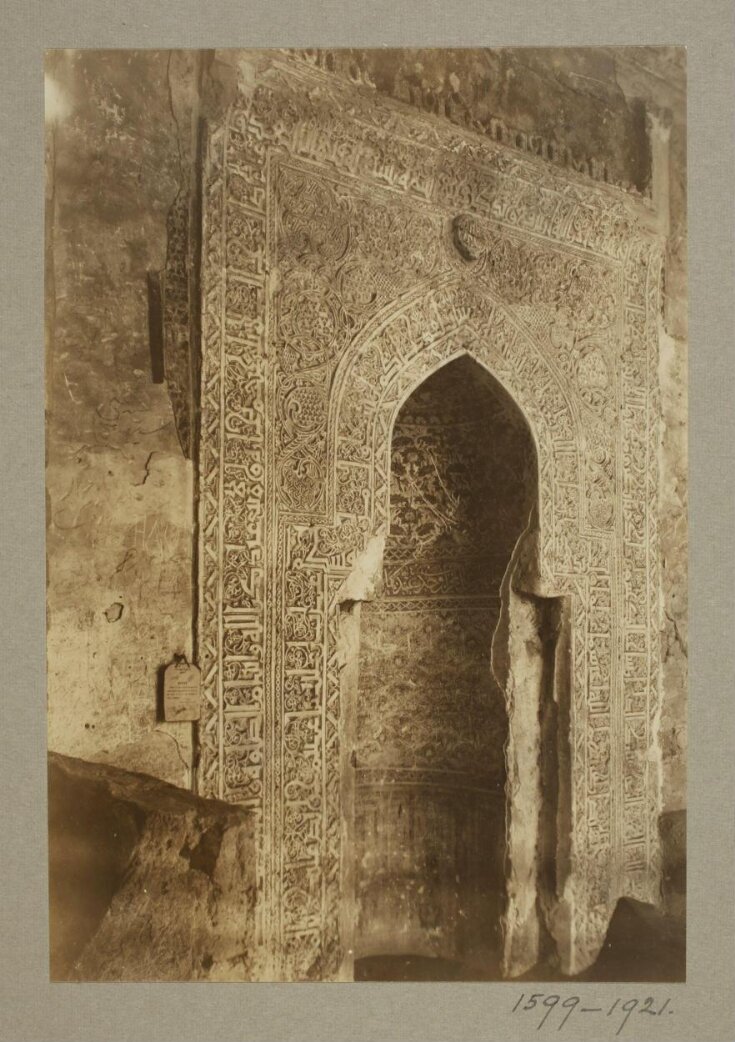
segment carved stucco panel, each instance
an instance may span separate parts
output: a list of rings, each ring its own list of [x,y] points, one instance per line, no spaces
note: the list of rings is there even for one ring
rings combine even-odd
[[[635,234],[636,216],[626,197],[441,128],[437,122],[349,93],[351,118],[324,78],[309,79],[278,66],[210,132],[204,184],[199,653],[206,697],[201,729],[200,790],[253,807],[260,821],[261,927],[266,974],[298,979],[335,975],[340,963],[339,915],[341,858],[339,591],[357,556],[387,524],[391,425],[404,398],[437,367],[465,352],[487,368],[520,406],[533,433],[539,464],[540,566],[546,594],[572,598],[572,852],[563,913],[573,921],[566,962],[579,969],[596,956],[615,900],[621,893],[650,897],[656,887],[658,787],[655,735],[658,706],[658,582],[656,568],[655,388],[658,299],[657,250]]]

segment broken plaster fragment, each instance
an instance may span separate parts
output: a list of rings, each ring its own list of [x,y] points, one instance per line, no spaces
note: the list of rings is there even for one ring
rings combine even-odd
[[[382,575],[383,556],[386,538],[384,532],[371,537],[363,551],[356,557],[353,568],[339,590],[338,599],[340,603],[369,600],[376,596]]]

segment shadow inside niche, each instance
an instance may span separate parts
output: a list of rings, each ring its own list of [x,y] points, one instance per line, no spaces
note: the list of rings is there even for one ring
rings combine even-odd
[[[583,973],[570,977],[563,975],[551,960],[540,963],[527,973],[512,980],[531,982],[577,981],[602,982],[684,982],[686,978],[685,916],[666,914],[653,906],[629,899],[621,899],[616,906],[602,949],[595,963]],[[361,982],[374,981],[502,981],[500,966],[485,966],[480,970],[457,961],[423,956],[398,956],[386,954],[362,958],[355,961],[354,979]]]
[[[616,906],[601,953],[595,963],[579,979],[594,981],[627,981],[682,982],[686,980],[685,921],[680,915],[668,915],[653,906],[629,899],[621,899]]]
[[[542,982],[571,980],[597,982],[684,982],[686,978],[686,929],[685,916],[681,914],[668,914],[660,908],[628,898],[618,900],[600,954],[593,965],[581,973],[572,977],[564,976],[551,960],[541,963],[516,980]]]
[[[354,978],[356,982],[377,981],[459,981],[478,978],[469,975],[461,962],[435,957],[405,955],[399,956],[381,955],[360,958],[355,961]]]

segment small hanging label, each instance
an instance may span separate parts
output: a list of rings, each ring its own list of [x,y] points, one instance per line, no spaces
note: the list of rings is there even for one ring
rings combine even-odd
[[[182,656],[178,658],[164,670],[164,717],[166,721],[194,721],[200,719],[200,671],[198,667],[190,663]]]

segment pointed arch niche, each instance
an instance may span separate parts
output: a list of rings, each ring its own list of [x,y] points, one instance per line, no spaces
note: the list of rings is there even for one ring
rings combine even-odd
[[[578,480],[574,412],[554,371],[501,305],[453,280],[408,300],[357,345],[336,376],[331,429],[335,444],[335,509],[361,510],[371,537],[335,596],[339,617],[334,659],[340,663],[341,789],[341,976],[347,979],[385,972],[442,973],[470,979],[523,974],[549,951],[568,968],[584,943],[569,934],[570,904],[587,916],[585,878],[571,870],[575,836],[571,759],[575,738],[571,704],[581,679],[570,664],[571,649],[587,640],[584,601],[555,569],[559,530],[574,537],[579,515],[559,519],[559,505],[575,493]],[[360,766],[361,740],[381,673],[410,688],[411,676],[397,675],[389,662],[390,609],[407,596],[385,605],[402,580],[431,575],[429,563],[399,567],[393,501],[399,490],[397,452],[428,394],[450,439],[453,418],[469,424],[463,455],[475,446],[466,499],[478,513],[475,566],[464,569],[470,583],[485,581],[487,624],[484,642],[476,628],[472,652],[456,613],[454,662],[470,676],[485,674],[486,738],[495,708],[495,730],[504,737],[487,741],[486,774],[473,801],[464,800],[459,818],[453,817],[445,770],[444,800],[420,802],[416,787],[410,791],[423,818],[408,839],[403,830],[411,827],[397,774]],[[419,452],[406,453],[416,473],[435,474],[434,496],[445,480]],[[421,838],[444,830],[444,863]],[[446,751],[454,739],[438,727],[435,744]],[[399,863],[389,886],[391,847]],[[455,668],[443,675],[456,689],[459,671]],[[424,671],[427,647],[411,663]],[[398,725],[418,733],[417,721],[405,719]],[[369,489],[360,501],[344,489]],[[413,866],[401,859],[413,842]],[[472,904],[475,919],[468,929],[464,921]],[[424,720],[436,718],[425,701]],[[441,314],[443,333],[431,328]],[[483,840],[465,842],[475,829]],[[434,879],[420,878],[422,863]],[[372,746],[386,748],[385,733]],[[461,523],[453,535],[467,539]],[[366,649],[383,645],[377,657]]]
[[[435,371],[413,391],[398,411],[391,438],[390,513],[379,592],[360,606],[358,676],[350,762],[354,775],[354,856],[355,912],[354,954],[356,979],[421,975],[458,977],[499,976],[503,949],[501,922],[505,909],[506,811],[508,718],[503,687],[493,672],[492,640],[501,619],[501,588],[515,550],[537,509],[537,465],[531,432],[513,400],[482,366],[464,354]]]

